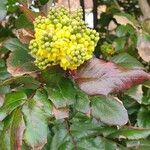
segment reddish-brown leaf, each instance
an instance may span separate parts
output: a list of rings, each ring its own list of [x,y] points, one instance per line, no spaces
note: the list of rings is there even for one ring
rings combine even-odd
[[[62,119],[70,117],[69,116],[69,109],[65,108],[58,108],[60,109],[53,107],[53,113],[56,119]]]
[[[111,62],[106,62],[102,60],[95,58],[93,58],[80,68],[79,69],[77,72],[76,76],[74,78],[76,82],[80,88],[82,90],[88,94],[91,95],[97,95],[101,94],[103,95],[107,95],[110,93],[119,92],[128,89],[134,85],[137,85],[149,79],[150,79],[150,75],[145,72],[141,70],[129,70],[119,66]]]
[[[24,44],[29,44],[29,43],[34,36],[34,32],[30,29],[20,28],[22,29],[14,30],[14,33],[20,41]]]
[[[23,118],[21,122],[18,127],[18,128],[15,129],[16,137],[15,141],[15,145],[14,145],[16,150],[21,150],[22,144],[23,134],[25,129],[25,125],[23,120]]]

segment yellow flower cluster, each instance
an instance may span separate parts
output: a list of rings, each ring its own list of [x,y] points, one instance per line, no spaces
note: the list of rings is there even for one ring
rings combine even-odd
[[[115,54],[115,52],[116,52],[114,47],[110,44],[106,42],[104,42],[104,43],[101,47],[101,51],[105,56],[106,54],[106,56]]]
[[[75,14],[70,14],[68,10],[66,8],[62,7],[55,7],[50,9],[50,11],[47,17],[40,16],[36,18],[35,23],[34,21],[35,37],[34,39],[30,41],[29,48],[31,51],[32,56],[35,57],[35,63],[40,69],[44,69],[49,66],[54,65],[60,65],[64,70],[68,69],[73,70],[75,69],[86,61],[92,57],[94,49],[99,39],[99,35],[95,30],[89,29],[85,23],[82,19],[82,10],[80,9],[75,12]]]

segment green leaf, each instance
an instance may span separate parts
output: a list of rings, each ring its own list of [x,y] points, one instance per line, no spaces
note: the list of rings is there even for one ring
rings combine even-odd
[[[29,28],[33,29],[33,24],[29,21],[28,20],[25,15],[21,14],[23,15],[20,15],[18,19],[15,21],[15,25],[17,29],[24,28]]]
[[[76,89],[75,89],[73,84],[71,80],[67,78],[63,78],[58,82],[57,87],[52,87],[47,89],[49,96],[50,99],[54,104],[57,108],[65,107],[71,105],[75,103],[76,99]]]
[[[150,88],[150,80],[149,80],[145,82],[144,81],[143,85],[148,88]]]
[[[117,64],[122,66],[123,67],[131,69],[144,69],[144,67],[138,60],[127,53],[121,53],[111,58],[112,61]]]
[[[65,123],[67,122],[58,121],[60,122],[55,122],[55,125],[52,130],[52,133],[54,133],[54,136],[51,136],[49,142],[50,147],[48,148],[51,150],[71,150],[75,149],[84,150],[104,150],[119,149],[120,146],[123,150],[124,150],[122,146],[117,144],[116,142],[112,141],[107,139],[107,137],[101,137],[100,132],[101,134],[101,130],[98,130],[101,128],[96,128],[96,125],[94,126],[91,125],[95,123],[89,122],[89,125],[87,129],[87,124],[90,119],[87,119],[83,118],[88,121],[82,122],[83,127],[81,126],[77,126],[81,124],[80,120],[77,125],[76,122],[72,122],[71,129],[69,129],[69,125],[68,127],[69,122]],[[83,136],[86,135],[86,132],[91,133],[89,132],[93,130],[93,134],[87,134],[87,136]],[[97,123],[97,127],[100,127],[100,124]],[[84,133],[84,135],[80,136],[81,135],[80,132]],[[95,133],[94,131],[98,131],[96,132]],[[102,130],[105,131],[105,129]],[[85,124],[85,129],[84,127]],[[74,129],[75,126],[75,131]],[[82,130],[83,128],[83,132]]]
[[[60,67],[56,66],[52,67],[49,67],[51,68],[42,71],[41,74],[41,82],[46,83],[47,86],[50,87],[57,87],[58,82],[63,78],[65,73]]]
[[[138,113],[137,119],[137,123],[139,127],[148,128],[150,128],[150,107],[141,107],[141,108]]]
[[[0,94],[6,94],[10,92],[10,86],[0,86]]]
[[[77,90],[77,99],[74,107],[75,107],[76,110],[81,112],[86,113],[88,114],[90,111],[90,102],[89,98],[87,94],[79,90],[78,92]]]
[[[129,148],[133,150],[136,150],[134,149],[139,150],[149,150],[150,148],[150,139],[143,139],[145,140],[140,140],[132,141],[134,140],[130,141],[127,141],[127,148]]]
[[[7,11],[6,5],[7,1],[8,0],[1,0],[0,5],[0,21],[1,21],[6,17]]]
[[[54,135],[51,140],[50,146],[50,150],[70,150],[74,148],[74,144],[73,146],[71,138],[66,128],[65,127],[64,123],[60,123],[62,124],[56,124],[53,129]]]
[[[39,106],[41,103],[41,105],[40,109],[41,107],[44,113],[45,111],[45,116],[46,114],[49,118],[52,114],[52,105],[49,99],[48,98],[47,92],[43,89],[38,89],[35,94],[33,98],[33,99],[37,101],[38,104],[39,102]]]
[[[103,122],[107,124],[114,125],[122,125],[126,124],[128,120],[128,116],[127,111],[124,107],[122,103],[122,102],[117,99],[113,97],[97,96],[93,97],[91,97],[91,104],[92,110],[92,114],[95,118],[99,119]]]
[[[36,102],[36,101],[31,100],[25,105],[24,105],[22,109],[25,121],[26,128],[24,134],[24,139],[27,145],[31,146],[33,148],[39,148],[43,147],[43,146],[47,141],[48,127],[47,118],[45,114],[41,108],[40,108]]]
[[[148,89],[148,90],[144,92],[144,96],[142,102],[142,104],[146,105],[150,105],[150,89]]]
[[[101,137],[97,137],[95,138],[90,138],[84,139],[86,138],[81,139],[77,142],[78,148],[80,150],[113,150],[117,149],[117,145],[116,143]]]
[[[5,80],[9,78],[10,76],[10,75],[7,71],[5,61],[2,59],[0,59],[0,80]]]
[[[123,37],[127,35],[128,34],[132,35],[136,34],[135,29],[133,28],[134,27],[129,24],[125,25],[121,25],[117,27],[116,31],[116,35],[119,37]]]
[[[20,109],[16,109],[9,117],[4,120],[4,129],[2,133],[0,134],[0,138],[3,140],[0,140],[0,146],[2,150],[10,150],[10,149],[12,150],[21,149],[23,136],[24,126],[22,118],[22,114]]]
[[[43,5],[45,5],[49,0],[40,0],[40,3]],[[50,0],[50,3],[54,2],[51,0]]]
[[[33,89],[33,90],[38,88],[39,86],[40,88],[40,82],[36,80],[30,76],[20,76],[18,77],[14,77],[9,79],[2,82],[2,85],[6,86],[10,85],[14,88],[22,90],[21,89],[23,90],[26,89]]]
[[[18,107],[24,103],[27,98],[26,94],[23,92],[12,92],[14,93],[10,93],[5,96],[5,100],[3,105],[0,109],[0,120],[2,120],[14,110]]]
[[[143,102],[142,101],[143,96],[142,85],[138,85],[140,86],[135,86],[124,92],[124,94],[128,95],[129,96],[135,100],[139,103]]]
[[[125,50],[125,46],[127,38],[125,37],[121,37],[117,38],[114,40],[116,52],[118,53],[126,51]]]
[[[107,137],[110,134],[116,131],[117,129],[118,128],[105,126],[100,122],[96,121],[92,118],[90,118],[84,115],[84,116],[80,114],[76,115],[71,121],[71,125],[70,130],[73,136],[79,138],[79,139],[82,138],[86,138],[91,137],[95,135],[99,135]]]
[[[122,139],[120,138],[133,140],[138,139],[143,139],[149,136],[150,134],[150,129],[146,129],[134,128],[122,128],[117,131],[113,133],[108,136],[110,138],[115,138],[113,139],[118,138]]]
[[[28,51],[28,49],[26,45],[21,43],[17,38],[12,38],[8,39],[4,44],[4,48],[5,47],[11,51],[13,51],[20,50],[22,53],[23,49],[24,51]]]
[[[12,51],[15,51],[10,54],[8,60],[7,58],[7,63],[8,69],[7,67],[8,72],[12,74],[13,76],[17,76],[22,75],[33,72],[33,71],[37,71],[38,70],[36,66],[34,64],[34,60],[31,56],[31,55],[28,54],[28,49],[25,45],[18,41],[18,39],[13,38],[6,41],[7,42],[3,45],[7,48]]]

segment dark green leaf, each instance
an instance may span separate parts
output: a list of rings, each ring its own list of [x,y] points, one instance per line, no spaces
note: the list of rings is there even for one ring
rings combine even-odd
[[[0,21],[1,21],[6,17],[7,11],[6,5],[7,1],[8,0],[1,0],[0,5]]]
[[[150,105],[150,89],[148,89],[148,90],[144,92],[144,96],[142,102],[142,104],[146,105]]]
[[[128,141],[127,144],[127,148],[129,148],[133,150],[149,150],[150,148],[150,139],[145,139],[143,140],[137,140],[135,141],[131,140],[133,141]]]
[[[20,15],[18,19],[15,21],[15,25],[17,29],[24,28],[31,28],[32,29],[33,28],[33,24],[30,22],[28,20],[25,15],[21,14],[23,15]]]
[[[10,77],[10,75],[7,71],[5,63],[6,62],[2,59],[0,59],[0,80],[4,80]]]
[[[49,97],[50,99],[54,104],[57,108],[65,107],[71,105],[75,103],[76,99],[76,89],[75,89],[73,84],[71,80],[66,78],[63,78],[58,82],[57,87],[54,87],[48,88]]]
[[[94,120],[94,119],[86,117],[84,117],[84,120],[75,120],[78,119],[74,117],[71,122],[72,124],[70,128],[70,130],[73,136],[77,137],[78,138],[86,138],[91,137],[95,135],[98,135],[105,136],[105,137],[114,132],[117,130],[115,127],[109,127],[105,126],[100,122]]]
[[[10,86],[9,85],[7,86],[0,86],[0,94],[5,94],[10,92]]]
[[[24,139],[26,143],[27,144],[33,148],[39,148],[43,147],[43,145],[47,142],[48,126],[47,122],[47,118],[45,114],[41,108],[39,107],[36,101],[30,100],[30,102],[23,106],[22,111],[23,111],[26,127],[24,134]]]
[[[112,97],[98,96],[94,96],[96,97],[91,97],[92,113],[92,114],[95,118],[99,119],[103,122],[107,124],[116,125],[122,125],[126,124],[128,120],[128,116],[127,111],[124,107],[121,101],[119,101],[119,99]]]
[[[8,61],[7,59],[7,64],[8,68],[7,69],[13,76],[17,76],[33,72],[34,71],[38,70],[37,67],[35,67],[34,63],[34,59],[28,54],[28,49],[25,45],[21,43],[16,39],[9,39],[7,42],[6,40],[5,47],[12,51],[15,51],[13,52],[9,55]]]
[[[148,88],[150,88],[150,80],[149,80],[145,82],[144,81],[143,85]]]
[[[50,148],[50,150],[70,150],[74,148],[74,146],[73,146],[71,138],[67,130],[64,125],[64,123],[60,123],[62,124],[55,125],[55,127],[53,129],[54,133],[55,133],[51,141]]]
[[[123,67],[131,69],[144,69],[144,67],[138,60],[127,53],[121,53],[111,58],[112,61],[117,64],[122,66]]]
[[[118,53],[126,51],[125,50],[126,39],[128,38],[124,37],[120,37],[114,40],[116,52]]]
[[[50,0],[40,0],[40,2],[43,6],[44,5]],[[52,0],[49,1],[52,2]]]
[[[85,139],[85,138],[79,140],[77,143],[79,150],[113,150],[117,149],[117,144],[114,142],[108,140],[104,138],[98,137],[94,138],[89,138]]]
[[[150,107],[148,106],[146,107],[141,107],[141,108],[138,113],[137,119],[137,123],[139,127],[148,128],[150,128]]]
[[[135,100],[139,103],[143,102],[142,101],[143,96],[142,85],[138,85],[140,86],[135,86],[124,92],[124,94],[128,95],[129,96]]]
[[[27,46],[23,44],[16,38],[12,38],[8,39],[4,44],[4,48],[5,47],[11,51],[13,51],[20,50],[22,53],[23,50],[28,52],[28,50]]]
[[[52,114],[52,105],[49,99],[48,98],[47,92],[43,89],[38,89],[35,94],[33,98],[33,99],[37,101],[37,103],[40,103],[38,104],[42,106],[39,108],[42,108],[45,113],[45,116],[46,114],[49,118]]]
[[[127,24],[128,25],[120,25],[116,30],[116,35],[119,37],[123,37],[127,35],[128,34],[132,35],[136,34],[135,30],[131,25]]]
[[[26,94],[23,92],[12,92],[14,93],[10,93],[6,95],[5,100],[3,105],[0,109],[0,120],[2,120],[14,110],[19,106],[23,104],[27,98]]]
[[[41,82],[46,83],[47,86],[53,87],[57,87],[58,82],[64,77],[64,73],[65,73],[60,67],[56,66],[54,67],[50,67],[49,69],[42,71],[41,76]]]
[[[30,76],[21,76],[17,77],[11,78],[7,80],[6,80],[1,84],[5,86],[8,85],[13,85],[14,88],[19,89],[38,89],[36,88],[40,87],[40,82],[36,80]]]
[[[77,91],[77,98],[74,108],[75,106],[76,110],[84,113],[89,113],[90,111],[90,101],[88,95],[81,91]]]
[[[150,134],[150,129],[146,129],[132,128],[123,128],[121,129],[120,129],[117,131],[113,133],[108,136],[110,138],[120,138],[133,140],[138,139],[143,139],[149,136]]]
[[[1,135],[0,134],[0,138],[3,140],[0,140],[0,146],[2,150],[12,150],[21,149],[23,136],[24,126],[22,118],[22,114],[20,110],[21,109],[17,109],[9,116],[4,121],[5,124],[4,129]]]

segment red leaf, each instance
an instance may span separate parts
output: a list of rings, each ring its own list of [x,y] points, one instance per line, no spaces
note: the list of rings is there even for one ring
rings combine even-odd
[[[106,62],[102,60],[95,58],[89,61],[78,70],[76,75],[75,80],[76,82],[83,91],[90,95],[97,95],[101,94],[103,95],[107,95],[110,93],[119,92],[128,89],[132,86],[137,85],[141,83],[146,80],[150,79],[150,76],[145,72],[141,70],[129,70],[119,66],[111,62]]]

